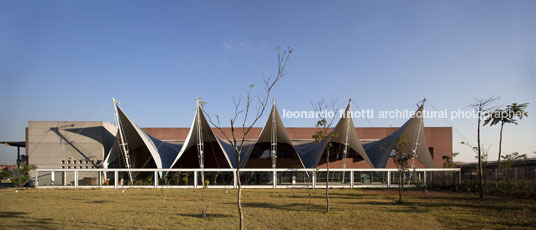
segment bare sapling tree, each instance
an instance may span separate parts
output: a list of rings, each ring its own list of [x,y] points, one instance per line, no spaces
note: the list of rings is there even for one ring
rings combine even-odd
[[[216,121],[211,118],[211,115],[207,114],[210,123],[219,130],[226,140],[233,148],[237,155],[237,164],[236,173],[238,194],[237,195],[237,206],[239,217],[239,228],[244,230],[244,218],[242,206],[242,195],[240,175],[240,168],[241,156],[246,138],[254,126],[264,114],[268,105],[272,91],[276,85],[287,73],[286,67],[289,59],[294,49],[289,47],[285,50],[281,51],[280,47],[277,47],[277,69],[275,74],[263,78],[264,87],[262,93],[254,94],[254,84],[250,84],[248,90],[237,98],[233,97],[234,113],[229,121],[231,132],[227,133],[222,127],[219,115],[215,115]]]
[[[180,170],[179,172],[175,173],[173,172],[169,172],[163,177],[163,181],[165,184],[165,185],[169,187],[171,183],[180,180],[181,174]],[[169,189],[164,189],[163,207],[166,208],[166,202],[167,194]]]
[[[484,198],[484,182],[482,162],[481,140],[480,135],[481,125],[482,119],[485,115],[485,114],[494,109],[496,109],[491,105],[500,98],[498,97],[492,97],[483,99],[475,98],[475,103],[469,105],[476,111],[477,115],[477,153],[478,163],[479,185],[479,196],[481,199]]]
[[[316,142],[321,144],[325,142],[326,165],[326,188],[325,192],[326,198],[326,212],[329,212],[330,208],[329,191],[329,180],[330,158],[330,150],[332,146],[332,139],[338,137],[338,133],[331,130],[331,129],[335,116],[329,117],[327,110],[336,111],[335,106],[335,101],[328,102],[324,99],[322,99],[317,101],[313,101],[312,104],[313,109],[319,118],[315,125],[318,129],[312,136]]]
[[[312,204],[313,190],[313,180],[315,180],[315,178],[311,175],[318,175],[318,167],[315,167],[310,175],[308,175],[309,183],[308,193],[309,197],[309,204]]]
[[[410,160],[414,155],[405,151],[409,144],[405,137],[401,137],[397,139],[396,138],[396,142],[390,154],[390,156],[393,160],[397,168],[398,173],[399,177],[399,196],[398,203],[402,203],[402,193],[404,188],[405,178],[405,174],[408,169]]]

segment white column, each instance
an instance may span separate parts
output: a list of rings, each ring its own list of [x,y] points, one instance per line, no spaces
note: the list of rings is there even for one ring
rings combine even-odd
[[[154,171],[154,188],[158,188],[158,171]]]
[[[37,187],[38,185],[38,172],[39,171],[35,170],[35,182],[34,186]]]
[[[78,171],[76,170],[74,170],[74,179],[75,177],[74,183],[74,187],[77,188],[78,186]]]
[[[197,188],[198,184],[198,178],[197,171],[192,172],[194,173],[194,186],[192,187]]]
[[[426,179],[427,181],[427,171],[423,171],[424,187],[424,188],[426,192],[427,183]]]
[[[391,186],[391,172],[389,171],[387,171],[387,188],[390,188]]]
[[[354,171],[350,171],[350,188],[354,188]]]
[[[55,185],[55,173],[53,170],[51,173],[51,184],[54,185]]]
[[[273,188],[275,189],[277,186],[277,173],[274,169],[273,174]]]
[[[313,171],[312,174],[312,187],[313,189],[316,188],[316,171]]]
[[[237,188],[238,187],[238,183],[237,172],[236,170],[234,171],[233,172],[233,188]]]
[[[63,171],[63,185],[66,186],[67,184],[67,172],[65,171]]]
[[[118,189],[118,180],[119,182],[118,177],[118,172],[116,169],[114,172],[114,189]]]

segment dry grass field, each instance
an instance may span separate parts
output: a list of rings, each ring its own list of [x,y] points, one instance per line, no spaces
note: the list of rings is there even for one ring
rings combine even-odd
[[[322,188],[315,190],[310,203],[308,189],[248,189],[243,191],[243,203],[247,229],[498,229],[502,228],[515,229],[536,229],[536,200],[492,197],[480,201],[475,194],[411,191],[405,192],[405,204],[396,204],[397,192],[387,190],[335,189],[331,191],[332,210],[325,214],[325,201]],[[203,206],[201,190],[185,189],[141,189],[113,190],[100,189],[92,190],[80,189],[76,190],[62,189],[27,189],[17,192],[13,189],[0,189],[0,229],[72,229],[76,228],[89,229],[121,229],[125,228],[144,229],[237,229],[236,190],[210,189],[206,190],[208,218],[199,218]]]

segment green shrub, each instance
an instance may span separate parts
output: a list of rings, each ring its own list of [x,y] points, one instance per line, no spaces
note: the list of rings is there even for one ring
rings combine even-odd
[[[30,177],[29,173],[31,170],[35,170],[37,167],[34,165],[29,165],[25,162],[24,162],[20,164],[20,167],[16,168],[13,173],[10,179],[15,185],[17,188],[21,188],[25,185],[30,181]]]

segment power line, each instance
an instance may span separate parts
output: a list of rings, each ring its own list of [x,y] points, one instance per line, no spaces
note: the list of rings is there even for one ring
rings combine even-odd
[[[371,121],[367,116],[363,116],[371,127],[374,127],[373,123]],[[355,102],[356,101],[351,100],[351,103],[357,107],[357,109],[362,111],[364,110],[360,108]]]
[[[442,118],[447,122],[447,124],[451,127],[452,127],[457,134],[467,143],[469,143],[468,138],[458,129],[445,117]],[[430,101],[431,100],[427,100],[428,103],[434,110],[439,111]]]

